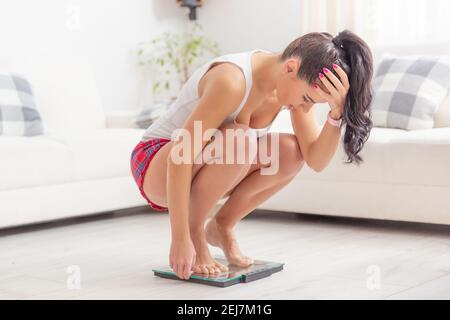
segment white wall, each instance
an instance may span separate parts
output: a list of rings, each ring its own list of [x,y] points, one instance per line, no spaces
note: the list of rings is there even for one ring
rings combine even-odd
[[[221,48],[224,53],[238,51],[250,50],[256,48],[260,48],[278,52],[283,50],[290,42],[301,35],[301,31],[302,22],[300,18],[302,0],[285,0],[281,1],[259,0],[229,0],[225,1],[221,0],[206,0],[202,8],[198,9],[198,15],[199,21],[204,27],[206,33],[219,42]]]
[[[2,1],[0,5],[0,60],[16,55],[35,55],[44,54],[62,56],[68,51],[87,56],[94,68],[94,73],[104,109],[137,109],[142,102],[142,83],[140,79],[140,70],[135,66],[131,51],[138,42],[148,40],[164,31],[182,29],[182,23],[186,19],[184,10],[177,7],[174,0],[72,0],[16,0],[12,1]]]
[[[51,56],[64,56],[67,51],[85,56],[91,61],[103,108],[109,110],[120,109],[137,110],[151,100],[151,85],[141,69],[136,66],[131,52],[139,42],[149,40],[165,31],[186,32],[190,23],[187,16],[188,8],[178,8],[174,0],[15,0],[0,2],[0,59],[10,56],[47,54]],[[322,11],[319,3],[311,0],[205,0],[203,5],[197,12],[198,20],[203,27],[206,35],[218,42],[223,54],[259,48],[280,52],[294,39],[307,32],[313,26],[315,31],[325,31],[332,23],[319,23],[320,15],[311,13]]]

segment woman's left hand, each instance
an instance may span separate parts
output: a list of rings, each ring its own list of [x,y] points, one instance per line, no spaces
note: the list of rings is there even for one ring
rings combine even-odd
[[[323,69],[323,74],[319,72],[319,78],[327,89],[328,89],[329,93],[328,93],[321,89],[318,85],[314,86],[320,96],[326,100],[329,104],[331,109],[331,116],[336,119],[341,118],[344,109],[345,101],[349,88],[349,83],[347,75],[341,67],[333,63],[335,70],[340,77],[342,82],[328,69],[325,66]]]

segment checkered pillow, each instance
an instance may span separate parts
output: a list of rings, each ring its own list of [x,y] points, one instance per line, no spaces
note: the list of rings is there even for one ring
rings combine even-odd
[[[373,89],[372,118],[374,126],[379,127],[399,128],[409,130],[434,128],[434,115],[447,94],[447,89],[450,84],[450,56],[420,56],[416,55],[406,56],[395,56],[391,54],[384,54],[372,84]]]
[[[15,74],[7,73],[0,73],[0,135],[11,136],[33,136],[43,134],[44,130],[43,124],[39,113],[36,108],[30,83],[23,77]]]

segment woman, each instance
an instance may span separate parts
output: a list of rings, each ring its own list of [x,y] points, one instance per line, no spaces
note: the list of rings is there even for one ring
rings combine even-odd
[[[142,195],[156,211],[169,211],[172,238],[169,261],[172,269],[181,279],[188,279],[191,273],[214,273],[224,271],[228,268],[213,259],[208,249],[208,243],[222,249],[229,263],[244,267],[254,262],[240,251],[233,230],[236,223],[258,206],[289,183],[305,164],[318,172],[328,165],[338,146],[341,125],[345,122],[344,147],[349,163],[362,161],[359,153],[369,136],[372,125],[369,107],[372,101],[371,82],[373,67],[372,55],[367,44],[353,32],[345,29],[335,37],[325,32],[308,33],[291,42],[281,54],[259,49],[217,57],[200,67],[184,85],[177,99],[164,114],[148,128],[132,153],[131,168]],[[223,156],[230,150],[222,146],[234,142],[234,137],[223,138],[222,144],[216,144],[216,132],[220,138],[225,135],[225,130],[252,132],[257,139],[247,139],[244,148],[238,149],[252,159],[252,163],[212,163],[212,159]],[[197,122],[201,123],[201,136],[210,128],[216,131],[210,139],[201,142],[201,148],[184,148],[182,153],[189,161],[179,163],[174,160],[182,140],[174,133],[186,131],[193,140],[196,133],[194,127]],[[278,169],[275,174],[262,175],[260,171],[266,167],[259,157],[249,156],[251,147],[261,148],[264,142],[273,152],[275,144],[279,150]],[[295,134],[283,133],[267,133],[272,121],[282,109],[289,109]],[[330,109],[325,125],[320,132],[312,108],[318,102],[328,102]],[[224,197],[229,198],[204,228],[207,215],[217,202]],[[207,147],[214,146],[216,151],[213,158]]]

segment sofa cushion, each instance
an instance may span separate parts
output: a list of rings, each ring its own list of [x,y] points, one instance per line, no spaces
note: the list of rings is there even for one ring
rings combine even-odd
[[[168,109],[169,105],[166,103],[157,103],[153,105],[146,107],[143,108],[134,121],[135,125],[136,125],[140,128],[146,129],[162,115]]]
[[[74,179],[78,180],[93,179],[106,179],[121,176],[131,176],[130,162],[131,152],[135,145],[139,142],[144,129],[132,128],[128,129],[124,128],[111,129],[104,129],[84,131],[66,131],[58,137],[58,140],[69,148],[73,156],[71,165],[71,169]]]
[[[104,179],[128,176],[132,179],[129,162],[133,147],[139,142],[144,130],[140,129],[101,129],[86,131],[65,131],[64,134],[47,133],[43,135],[32,137],[0,137],[0,191],[21,188],[29,188],[39,186],[66,183],[71,183],[75,181]]]
[[[373,122],[376,127],[396,128],[409,130],[434,128],[434,115],[447,94],[447,89],[450,85],[450,56],[421,56],[417,55],[405,56],[396,56],[392,54],[385,54],[377,70],[373,83],[374,96],[372,106]]]
[[[352,181],[383,184],[393,184],[443,186],[450,187],[450,172],[449,168],[450,158],[450,128],[437,128],[408,131],[399,129],[374,127],[369,138],[360,154],[364,162],[359,166],[352,164],[342,164],[346,158],[341,142],[334,157],[328,166],[320,173],[307,171],[303,176],[304,179],[316,179],[325,181]],[[342,130],[342,140],[345,130]]]
[[[32,87],[26,78],[18,74],[4,73],[0,73],[0,135],[5,136],[34,136],[43,134],[44,129],[41,117],[36,107]]]
[[[0,191],[21,188],[30,188],[48,184],[67,183],[72,180],[72,174],[69,168],[73,158],[72,151],[64,144],[57,141],[49,132],[42,135],[30,137],[21,137],[5,136],[0,137]]]
[[[434,126],[435,128],[446,127],[450,127],[450,89],[449,87],[447,94],[447,95],[444,100],[439,107],[435,114],[434,119]]]

